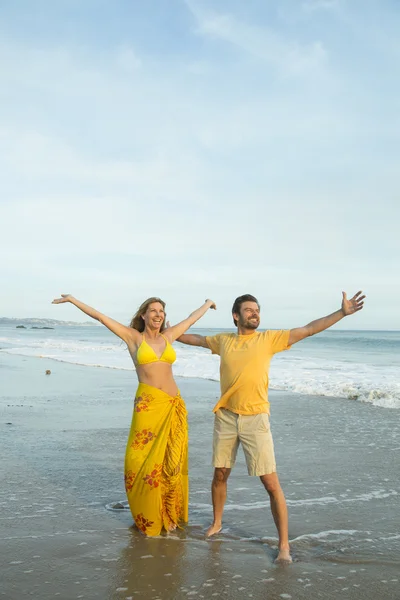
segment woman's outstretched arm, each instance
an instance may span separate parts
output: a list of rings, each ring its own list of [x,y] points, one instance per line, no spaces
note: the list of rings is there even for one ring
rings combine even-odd
[[[83,303],[69,294],[62,294],[60,298],[54,299],[52,302],[53,304],[70,303],[74,305],[87,315],[104,325],[113,333],[127,343],[138,340],[140,336],[139,332],[118,322],[111,318],[101,313],[95,309]]]
[[[174,341],[187,331],[192,325],[196,322],[206,313],[208,309],[216,309],[216,305],[211,299],[207,299],[203,305],[194,311],[185,319],[179,323],[166,329],[165,332],[171,342]]]

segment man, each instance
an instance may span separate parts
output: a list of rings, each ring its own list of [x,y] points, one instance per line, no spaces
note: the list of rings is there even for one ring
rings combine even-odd
[[[286,503],[276,470],[273,442],[269,425],[268,372],[271,358],[276,353],[290,348],[293,344],[327,329],[345,317],[362,310],[365,297],[360,290],[349,301],[344,291],[340,309],[329,315],[311,322],[306,326],[288,330],[256,332],[260,322],[260,306],[256,298],[249,294],[238,297],[232,306],[232,317],[238,333],[223,333],[212,336],[184,334],[178,340],[186,344],[212,349],[212,353],[220,355],[220,374],[221,396],[214,409],[215,416],[213,450],[213,465],[215,469],[212,485],[212,495],[214,519],[206,534],[208,538],[222,529],[222,516],[227,493],[227,480],[234,465],[239,444],[243,447],[249,475],[259,476],[269,496],[272,515],[278,531],[279,547],[277,562],[291,562],[288,532],[288,516]]]

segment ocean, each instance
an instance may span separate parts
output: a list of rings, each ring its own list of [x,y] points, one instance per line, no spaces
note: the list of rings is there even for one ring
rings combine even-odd
[[[270,389],[293,392],[304,395],[317,395],[363,402],[390,409],[400,409],[400,331],[352,331],[330,330],[298,343],[289,351],[276,355],[273,360],[270,375]],[[104,327],[80,325],[58,325],[51,329],[33,329],[28,324],[26,329],[17,329],[15,325],[0,325],[0,353],[33,357],[40,357],[85,366],[126,370],[133,370],[131,359],[123,343]],[[175,377],[219,380],[219,359],[207,350],[176,343],[177,360],[174,366]],[[191,332],[203,335],[213,335],[221,331],[234,330],[191,328]]]

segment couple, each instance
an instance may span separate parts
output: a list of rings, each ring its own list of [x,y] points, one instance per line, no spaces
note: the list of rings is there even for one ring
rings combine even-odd
[[[279,550],[277,561],[290,562],[287,506],[276,471],[273,443],[269,425],[268,372],[271,358],[276,353],[290,348],[294,343],[327,329],[343,318],[362,309],[365,296],[359,291],[349,301],[344,291],[341,308],[328,316],[316,320],[303,327],[287,330],[256,332],[260,322],[260,305],[254,296],[247,294],[236,298],[232,308],[232,317],[238,332],[206,336],[184,333],[211,308],[216,309],[215,303],[209,300],[178,324],[165,329],[165,303],[158,298],[150,298],[141,305],[128,328],[69,295],[53,300],[54,304],[70,302],[89,316],[103,324],[126,343],[136,369],[139,380],[125,460],[125,485],[130,508],[137,527],[148,536],[159,535],[163,529],[172,532],[180,523],[188,521],[188,456],[187,411],[173,377],[171,367],[176,357],[172,344],[176,340],[186,344],[205,347],[220,356],[221,397],[214,409],[215,415],[213,453],[214,476],[212,484],[214,519],[206,534],[207,538],[219,532],[222,526],[222,515],[227,493],[227,482],[240,442],[244,451],[249,475],[259,476],[270,498],[271,511],[279,536]]]

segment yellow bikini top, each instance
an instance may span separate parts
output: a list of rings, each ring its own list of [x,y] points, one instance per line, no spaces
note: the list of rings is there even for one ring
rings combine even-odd
[[[151,363],[156,362],[165,362],[171,364],[175,362],[176,358],[176,354],[174,349],[169,341],[161,334],[166,343],[165,349],[160,357],[158,357],[155,351],[146,341],[143,332],[142,337],[142,341],[138,349],[136,358],[138,365],[142,365]]]

